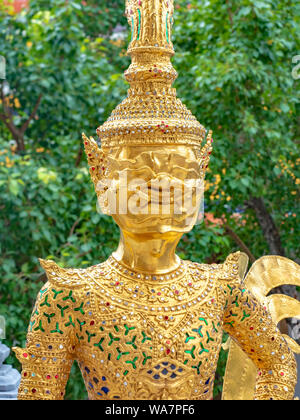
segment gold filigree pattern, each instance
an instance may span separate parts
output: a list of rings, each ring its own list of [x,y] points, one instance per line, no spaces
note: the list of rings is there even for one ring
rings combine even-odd
[[[182,261],[181,272],[169,279],[153,278],[149,279],[141,278],[138,273],[124,272],[112,258],[104,263],[85,270],[68,270],[60,268],[52,262],[40,261],[47,273],[48,281],[39,294],[32,316],[25,349],[14,349],[23,366],[22,379],[19,394],[19,399],[62,399],[66,383],[73,360],[78,360],[90,399],[179,399],[211,399],[216,368],[224,329],[236,340],[260,371],[255,397],[292,398],[295,379],[295,364],[293,355],[265,308],[242,286],[238,277],[240,253],[230,256],[223,265],[206,265]],[[152,303],[152,295],[165,291],[169,302],[159,306],[161,302]],[[270,369],[275,378],[280,379],[281,388],[275,389],[265,385],[270,376]],[[126,292],[121,294],[115,289],[121,282]],[[182,296],[182,302],[177,300],[176,289]],[[133,295],[138,293],[139,297],[136,302]]]

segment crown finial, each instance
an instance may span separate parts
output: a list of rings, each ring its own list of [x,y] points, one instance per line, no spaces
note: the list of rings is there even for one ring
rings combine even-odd
[[[131,54],[142,52],[146,50],[156,52],[165,53],[171,57],[174,53],[171,37],[173,20],[174,6],[174,0],[126,0],[126,15],[131,28],[131,41],[128,50],[128,54],[133,55]]]

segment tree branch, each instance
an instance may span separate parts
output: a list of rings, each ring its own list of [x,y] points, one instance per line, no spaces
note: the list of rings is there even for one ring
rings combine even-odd
[[[83,149],[81,145],[80,146],[76,159],[75,164],[76,169],[79,166],[83,155]]]
[[[227,0],[226,1],[228,12],[229,18],[231,26],[233,26],[233,19],[231,7],[230,8],[229,1]]]
[[[247,255],[248,256],[251,263],[254,263],[256,260],[255,256],[254,256],[246,245],[238,235],[225,223],[224,222],[222,226],[223,226],[226,232],[239,246]]]
[[[254,210],[260,226],[263,232],[265,238],[269,246],[270,253],[273,255],[278,255],[285,256],[285,254],[281,241],[280,235],[275,223],[264,202],[263,198],[252,197],[245,203],[247,207],[251,208]]]
[[[11,133],[14,139],[17,143],[17,151],[21,152],[25,151],[24,135],[32,119],[35,118],[36,114],[42,98],[42,94],[40,94],[31,114],[30,115],[23,125],[19,128],[15,125],[13,121],[13,116],[12,109],[8,104],[7,106],[3,90],[3,87],[1,87],[0,92],[3,106],[4,114],[0,114],[0,120],[3,121],[6,126]]]
[[[32,112],[27,120],[22,126],[20,130],[21,133],[24,134],[28,127],[32,119],[35,118],[36,114],[40,104],[42,98],[42,94],[40,94]]]

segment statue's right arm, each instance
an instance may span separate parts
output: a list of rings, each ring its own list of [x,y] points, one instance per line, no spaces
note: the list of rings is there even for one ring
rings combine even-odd
[[[70,371],[75,355],[75,322],[73,312],[75,299],[73,291],[69,288],[59,287],[55,284],[49,281],[39,292],[31,317],[27,335],[26,347],[13,349],[22,365],[21,381],[18,395],[18,399],[23,400],[33,399],[36,400],[59,400],[64,398],[65,389],[68,379]]]

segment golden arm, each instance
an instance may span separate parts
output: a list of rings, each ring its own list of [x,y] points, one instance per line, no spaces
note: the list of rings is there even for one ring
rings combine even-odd
[[[17,357],[22,365],[22,377],[19,389],[18,400],[59,400],[63,399],[67,382],[74,357],[74,332],[75,322],[72,314],[74,299],[73,293],[71,290],[59,288],[49,282],[39,292],[32,314],[27,336],[26,348],[14,348]]]
[[[293,353],[288,346],[286,341],[274,323],[270,314],[267,310],[247,288],[242,285],[233,285],[229,284],[223,289],[226,296],[224,323],[224,329],[252,361],[257,368],[257,374],[254,399],[265,400],[275,399],[278,400],[288,400],[293,399],[297,376],[297,371],[295,358]]]

